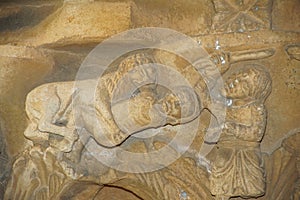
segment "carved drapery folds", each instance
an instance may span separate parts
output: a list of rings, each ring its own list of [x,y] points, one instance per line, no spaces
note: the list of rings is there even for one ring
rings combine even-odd
[[[299,160],[300,154],[299,148],[300,136],[299,129],[292,130],[292,134],[288,137],[282,141],[280,147],[274,151],[271,155],[264,155],[264,159],[267,173],[267,182],[269,183],[265,195],[262,199],[272,199],[277,200],[284,199],[288,198],[294,200],[299,199],[299,187],[300,173],[299,169],[300,164]]]

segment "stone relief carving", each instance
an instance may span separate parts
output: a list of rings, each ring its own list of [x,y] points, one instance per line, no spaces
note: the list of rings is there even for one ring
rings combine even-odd
[[[282,146],[284,149],[295,157],[295,161],[296,169],[298,177],[297,178],[297,182],[296,180],[291,188],[293,190],[290,196],[291,199],[295,200],[300,198],[300,155],[299,146],[300,138],[300,134],[299,132],[286,139],[282,142]],[[292,159],[294,159],[293,157]]]
[[[72,153],[65,157],[76,163],[80,161],[80,157],[85,144],[83,139],[79,141],[77,133],[81,134],[80,128],[88,130],[93,130],[88,127],[76,127],[72,103],[77,100],[77,89],[74,90],[74,82],[63,82],[61,83],[52,83],[43,85],[35,89],[28,94],[26,102],[26,110],[29,120],[29,124],[24,134],[28,138],[34,143],[34,147],[19,158],[14,165],[14,175],[12,178],[10,189],[17,188],[17,193],[7,190],[8,198],[16,199],[21,195],[25,195],[25,199],[34,196],[42,199],[55,198],[56,193],[62,189],[62,183],[66,180],[65,174],[73,174],[68,172],[68,168],[59,162],[62,153]],[[167,124],[174,125],[189,122],[199,115],[199,103],[197,98],[190,98],[189,90],[182,88],[175,94],[162,88],[151,85],[147,85],[134,92],[130,98],[118,102],[110,107],[109,101],[98,103],[102,105],[106,102],[110,113],[114,111],[114,118],[118,120],[121,129],[128,135],[149,128],[155,128],[164,126]],[[105,85],[108,96],[112,96],[114,88],[112,81],[117,81],[122,74],[118,73],[113,74],[111,73],[103,76],[104,86],[100,85],[102,93]],[[136,54],[125,59],[119,64],[125,68],[119,70],[126,70],[133,67],[139,59],[144,59],[146,55],[140,54]],[[153,72],[135,71],[130,74],[139,81],[143,81],[150,77],[146,74]],[[107,130],[112,130],[118,125],[109,123],[108,120],[113,118],[106,113],[104,119]],[[127,104],[134,111],[129,114],[122,111],[122,107]],[[19,180],[28,176],[27,182],[19,183]],[[31,190],[23,191],[25,185],[30,186]],[[85,84],[89,84],[89,80],[80,82]],[[85,107],[92,107],[92,105],[85,105]],[[119,132],[110,132],[111,135]],[[55,176],[52,181],[53,172]],[[43,181],[40,185],[36,183]],[[79,157],[72,157],[74,154]],[[51,183],[54,181],[59,181],[56,183]],[[190,101],[194,99],[195,103]],[[87,102],[80,101],[83,104]],[[84,125],[90,125],[85,122]],[[179,106],[186,107],[183,109]],[[53,164],[48,167],[49,163]],[[102,109],[101,112],[106,111]]]
[[[56,148],[60,151],[67,152],[71,151],[74,141],[78,139],[77,133],[75,131],[74,122],[72,118],[73,114],[71,111],[72,94],[77,91],[72,92],[74,82],[67,82],[62,84],[58,84],[54,83],[40,86],[32,91],[27,95],[26,106],[26,112],[30,122],[24,133],[25,137],[31,140],[35,143],[47,142],[48,140],[49,145]],[[64,139],[62,141],[58,140],[62,138]],[[66,97],[68,98],[62,98],[62,96]]]
[[[0,88],[0,115],[5,117],[5,126],[18,127],[9,131],[0,130],[0,199],[62,199],[103,199],[101,192],[105,187],[116,188],[132,193],[137,199],[181,199],[235,199],[296,200],[300,198],[299,130],[286,133],[298,125],[299,118],[297,102],[299,95],[299,26],[297,9],[300,5],[297,0],[284,1],[274,0],[251,1],[247,0],[206,0],[201,2],[176,0],[171,4],[163,0],[158,3],[134,1],[126,2],[98,2],[73,0],[64,2],[56,1],[33,5],[21,2],[0,5],[0,44],[1,71]],[[204,67],[202,72],[210,78],[207,83],[197,76],[192,65],[162,52],[154,52],[154,55],[139,53],[125,57],[105,73],[100,80],[82,80],[74,82],[53,82],[71,80],[81,62],[90,47],[115,33],[134,27],[150,26],[171,27],[188,34],[210,52],[210,60],[216,65],[224,79],[226,87],[221,96],[226,99],[226,120],[217,142],[213,131],[206,134],[209,120],[214,119],[218,130],[218,110],[212,110],[208,91],[214,89],[216,78],[215,73]],[[157,171],[146,173],[134,173],[124,172],[108,167],[96,158],[95,154],[105,154],[109,161],[119,164],[115,159],[121,156],[107,150],[119,147],[130,152],[148,153],[166,147],[180,129],[185,133],[192,130],[194,122],[200,122],[195,139],[183,155],[173,163]],[[182,87],[174,87],[174,92],[154,82],[160,72],[150,65],[158,61],[172,67],[187,79],[195,91]],[[95,96],[96,110],[90,102],[92,98],[80,89],[95,86],[98,91]],[[28,125],[24,133],[29,142],[15,139],[24,130],[19,119],[26,123],[23,105],[26,105]],[[207,157],[201,157],[201,143],[214,147]],[[91,152],[89,148],[92,143],[102,147],[101,151]],[[174,145],[169,148],[176,155],[183,146]],[[28,94],[25,102],[22,98],[33,87],[44,82],[51,82],[37,87]],[[34,50],[41,50],[47,57],[35,55]],[[136,64],[150,66],[149,68],[135,68]],[[130,160],[122,160],[122,166],[129,164]],[[102,135],[97,128],[96,124],[101,124]],[[36,16],[34,22],[28,21],[31,16]],[[142,138],[149,133],[154,135],[150,138]],[[51,75],[45,78],[43,74],[51,71]],[[5,140],[10,148],[5,152]],[[286,138],[279,144],[278,138]],[[271,91],[271,81],[273,89],[272,94],[268,97]],[[24,49],[24,55],[17,52]],[[261,66],[267,66],[267,71]]]
[[[299,168],[299,138],[300,140],[299,128],[291,131],[294,132],[288,137],[282,141],[280,147],[273,152],[269,155],[265,154],[264,158],[267,174],[267,181],[268,183],[265,196],[261,199],[272,199],[276,200],[285,199],[290,199],[294,200],[299,199],[299,181],[300,177]]]
[[[264,169],[262,162],[261,154],[259,145],[264,133],[266,124],[266,110],[263,104],[265,100],[271,92],[271,78],[267,71],[261,66],[253,64],[246,66],[241,66],[229,74],[225,79],[225,94],[228,104],[226,119],[225,124],[217,144],[215,152],[216,156],[212,159],[211,188],[212,194],[216,196],[216,199],[228,199],[235,196],[250,197],[257,197],[263,195],[265,191],[265,184]]]
[[[59,151],[66,152],[70,152],[74,143],[78,138],[77,132],[88,131],[99,144],[106,146],[112,146],[117,145],[124,141],[129,135],[145,129],[161,127],[167,124],[177,125],[176,124],[189,122],[199,115],[199,109],[192,110],[200,106],[196,98],[193,104],[185,99],[190,95],[186,90],[181,90],[181,94],[182,99],[178,99],[175,95],[169,92],[163,96],[153,89],[153,85],[144,87],[135,92],[130,100],[123,100],[111,106],[110,103],[116,84],[122,77],[121,73],[114,72],[103,76],[101,84],[98,89],[102,96],[96,99],[97,104],[96,109],[96,119],[91,118],[92,113],[84,115],[87,119],[82,118],[84,124],[76,125],[75,122],[72,101],[78,101],[84,105],[84,109],[92,109],[91,101],[77,98],[79,92],[74,82],[66,82],[45,84],[35,89],[28,94],[26,102],[26,111],[30,121],[29,125],[25,131],[24,136],[37,143],[45,142]],[[124,73],[140,62],[147,63],[146,56],[142,54],[137,54],[127,58],[120,64],[123,69],[119,69]],[[93,123],[86,121],[88,120],[94,121],[99,120],[110,143],[105,143],[94,134]],[[140,71],[136,70],[130,74],[134,81],[146,82],[149,78],[153,77],[153,71]],[[130,87],[136,87],[131,79],[132,86],[126,81],[127,88],[122,88],[121,92],[126,93]],[[127,113],[122,110],[126,105],[132,108],[133,113]],[[94,80],[89,80],[78,83],[89,85],[94,83]],[[183,110],[179,108],[180,103],[183,107],[190,106]],[[121,127],[118,127],[114,119],[117,119]],[[111,112],[115,110],[114,116]],[[123,120],[126,115],[126,121]],[[79,111],[84,112],[84,110]]]
[[[48,149],[44,149],[39,146],[33,146],[30,150],[26,151],[14,162],[12,176],[6,191],[4,199],[39,199],[43,200],[52,199],[58,199],[59,193],[63,187],[67,182],[67,178],[62,167],[58,163],[56,155],[51,153]]]
[[[172,171],[172,166],[160,171],[146,175],[124,175],[114,170],[110,170],[98,161],[84,165],[87,158],[85,147],[90,137],[96,140],[94,130],[90,128],[87,120],[91,120],[93,125],[95,119],[85,118],[80,126],[75,122],[73,104],[77,101],[84,105],[85,110],[92,107],[91,103],[78,98],[79,90],[74,82],[62,82],[60,83],[51,83],[40,86],[29,93],[26,102],[26,110],[29,120],[29,124],[24,134],[28,138],[34,143],[34,147],[27,152],[14,163],[14,175],[6,194],[13,199],[25,192],[21,189],[26,185],[30,185],[31,189],[23,194],[28,198],[32,195],[40,199],[56,198],[58,191],[64,190],[64,184],[74,178],[85,177],[91,181],[100,180],[99,184],[112,184],[119,187],[124,187],[135,191],[134,186],[124,186],[121,180],[131,180],[143,185],[153,192],[148,199],[173,199],[178,195],[192,198],[210,198],[208,173],[202,166],[197,165],[197,155],[189,156],[195,160],[193,164],[189,161],[178,161],[181,167],[191,166],[201,174],[202,180],[207,179],[206,183],[199,184],[198,189],[189,190],[183,178],[178,177],[181,172]],[[227,120],[218,144],[216,159],[211,161],[212,166],[211,183],[211,193],[219,198],[241,195],[245,197],[259,196],[264,193],[264,174],[261,162],[259,147],[259,142],[263,136],[266,118],[263,102],[270,92],[271,82],[269,75],[261,66],[249,64],[226,78],[226,84],[224,94],[228,99]],[[124,58],[115,71],[109,72],[102,77],[97,86],[107,95],[105,99],[96,99],[102,110],[97,115],[97,120],[101,120],[110,139],[114,145],[120,144],[130,135],[147,129],[188,123],[199,116],[201,108],[199,100],[193,96],[192,92],[184,88],[178,88],[175,93],[155,84],[147,84],[128,96],[110,105],[110,101],[113,97],[114,90],[119,94],[127,90],[118,91],[115,87],[116,83],[123,75],[120,71],[124,73],[130,70],[136,62],[151,63],[145,54],[139,53]],[[139,69],[129,73],[129,79],[125,79],[127,84],[131,77],[136,81],[145,82],[156,74],[154,70],[146,71]],[[97,165],[101,166],[100,174],[91,179],[82,173],[86,169],[88,174]],[[150,151],[155,148],[156,141],[165,142],[169,139],[164,136],[159,139],[154,138],[145,151]],[[237,185],[246,180],[256,180],[255,185],[245,186],[237,190]],[[237,57],[244,57],[239,60],[253,58],[253,52],[236,53]],[[18,183],[19,178],[30,176],[29,182]],[[167,187],[160,183],[167,180],[172,183],[173,178],[175,183]],[[81,80],[80,84],[90,85],[93,80]],[[15,183],[20,191],[16,193],[11,191]],[[123,132],[127,137],[117,137],[112,135]],[[137,86],[132,81],[125,90]],[[74,168],[74,163],[78,163],[81,169]],[[192,175],[188,181],[197,182]],[[250,170],[244,167],[250,163],[252,167]],[[231,176],[234,180],[232,184],[225,182],[231,180]],[[243,178],[235,173],[243,173]],[[131,147],[133,143],[123,144]],[[13,193],[18,195],[14,197],[9,196]],[[187,151],[191,154],[197,154],[192,151]],[[147,199],[146,194],[142,193],[143,197]],[[236,144],[245,145],[240,148]],[[27,167],[26,173],[21,172]],[[224,154],[228,151],[230,156]],[[102,141],[97,141],[100,146]],[[136,193],[141,193],[139,188]]]
[[[221,47],[218,41],[217,41],[215,45],[216,45],[215,49],[217,50],[211,54],[211,61],[215,63],[222,74],[226,72],[229,69],[230,65],[236,63],[244,61],[255,60],[266,58],[273,56],[275,52],[275,50],[271,48],[263,49],[255,49],[246,51],[242,51],[228,52],[221,50]]]
[[[250,31],[269,28],[270,24],[270,15],[269,11],[271,5],[269,0],[257,1],[250,1],[240,0],[236,1],[230,0],[213,0],[216,12],[216,15],[214,16],[212,29],[216,30],[218,32],[241,32]]]
[[[295,59],[299,61],[300,61],[300,45],[295,45],[295,44],[293,45],[289,45],[286,47],[286,51],[289,56],[291,59]]]

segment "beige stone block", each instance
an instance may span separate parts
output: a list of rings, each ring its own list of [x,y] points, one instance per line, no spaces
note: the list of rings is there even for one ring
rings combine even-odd
[[[47,56],[42,52],[33,48],[7,45],[4,45],[0,47],[0,58],[1,62],[0,69],[0,89],[1,87],[0,95],[4,95],[6,97],[13,92],[19,97],[22,98],[22,93],[24,96],[24,89],[38,80],[41,79],[41,74],[44,74],[50,70],[51,70],[54,64],[51,58]]]
[[[157,0],[153,1],[135,0],[136,6],[133,7],[133,23],[134,27],[157,27],[170,28],[188,35],[194,35],[205,34],[209,32],[211,25],[211,19],[214,13],[213,3],[209,0],[203,0],[199,1],[189,0],[181,1],[183,0]]]
[[[54,13],[48,17],[38,25],[32,29],[25,32],[23,36],[20,37],[19,42],[28,45],[37,46],[51,44],[55,46],[58,45],[79,44],[93,42],[98,42],[113,35],[126,30],[130,28],[131,22],[131,3],[119,3],[103,2],[81,3],[74,3],[70,2],[65,4]]]
[[[283,0],[285,1],[280,0],[276,0],[273,2],[272,23],[272,29],[275,30],[285,31],[300,32],[300,1],[298,0]]]
[[[189,0],[133,0],[135,4],[122,0],[59,0],[61,7],[34,28],[28,17],[15,29],[1,29],[14,31],[3,33],[0,29],[0,44],[14,43],[20,46],[0,45],[0,137],[0,165],[0,190],[0,195],[5,192],[5,199],[36,199],[40,200],[55,199],[143,199],[147,200],[174,199],[189,200],[236,199],[300,199],[300,131],[299,127],[300,69],[299,4],[297,0],[205,0],[201,1]],[[218,68],[223,76],[224,90],[215,84],[206,84],[196,70],[201,65],[193,66],[184,58],[167,51],[154,50],[135,52],[131,55],[124,55],[114,62],[97,83],[90,80],[77,81],[76,86],[85,86],[77,89],[70,80],[76,76],[77,69],[94,45],[114,34],[130,28],[146,26],[168,27],[189,35],[198,35],[193,38],[210,53],[202,63],[203,68],[214,62],[217,67],[207,67],[202,73],[210,78],[208,82],[214,83],[217,77],[212,68]],[[1,144],[5,139],[9,159],[12,163],[9,183],[5,189],[5,161]],[[12,20],[17,12],[23,13],[24,4],[19,2],[21,11],[0,9],[0,20],[7,17]],[[154,63],[164,64],[168,70],[144,68],[139,67]],[[213,91],[206,88],[220,90],[221,94],[214,100]],[[190,91],[184,85],[181,77],[195,89]],[[221,112],[225,112],[225,124],[221,124]],[[38,87],[28,93],[33,87],[46,82],[53,82]],[[222,100],[226,100],[226,110],[222,110]],[[21,16],[32,16],[26,13],[15,19],[17,25]],[[89,91],[91,84],[97,85],[96,90]],[[114,95],[121,97],[111,103]],[[94,129],[98,122],[102,129]],[[148,157],[147,153],[154,153],[155,157]],[[96,106],[96,116],[91,114]],[[109,139],[113,142],[106,142],[104,135]],[[26,29],[15,30],[26,25]],[[158,169],[150,172],[154,165]],[[191,139],[192,144],[184,144]],[[167,162],[170,158],[174,159],[171,163]],[[44,9],[51,11],[52,6]],[[38,7],[38,13],[44,13]],[[178,47],[175,42],[174,51]],[[51,75],[45,77],[51,70]],[[161,79],[165,84],[159,84]]]
[[[29,47],[21,47],[6,45],[0,46],[0,108],[1,128],[5,131],[5,135],[8,146],[8,150],[9,154],[14,155],[21,150],[25,143],[25,139],[22,135],[26,125],[26,116],[24,110],[24,101],[26,93],[30,90],[48,74],[52,68],[54,64],[53,60],[40,51]]]

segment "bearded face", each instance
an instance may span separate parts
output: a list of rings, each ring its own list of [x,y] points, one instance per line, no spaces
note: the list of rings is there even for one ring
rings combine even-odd
[[[264,80],[266,79],[266,78],[265,74],[255,69],[250,68],[250,69],[245,70],[241,70],[235,73],[233,73],[226,78],[224,84],[225,93],[222,94],[228,98],[238,99],[257,98],[265,87],[264,84],[266,84]]]

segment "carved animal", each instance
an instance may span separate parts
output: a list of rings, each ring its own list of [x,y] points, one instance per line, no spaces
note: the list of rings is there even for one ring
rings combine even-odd
[[[129,135],[147,128],[159,127],[168,124],[173,125],[190,121],[199,115],[199,102],[194,97],[193,104],[189,103],[193,108],[188,108],[184,115],[186,115],[184,121],[178,113],[172,113],[176,106],[170,110],[168,106],[175,105],[176,102],[170,93],[167,97],[168,101],[161,101],[161,109],[166,115],[168,119],[174,118],[172,121],[168,120],[162,124],[158,121],[149,126],[141,125],[137,130],[126,133],[119,128],[112,114],[112,107],[130,96],[132,91],[138,90],[140,85],[155,81],[155,70],[153,67],[143,68],[133,70],[135,66],[153,62],[143,54],[135,54],[124,59],[119,65],[117,70],[108,73],[101,77],[96,89],[95,105],[93,99],[93,93],[87,95],[85,89],[98,83],[94,80],[86,80],[75,82],[71,82],[49,83],[36,88],[28,94],[26,102],[26,112],[30,122],[24,134],[28,138],[38,143],[42,143],[48,141],[50,145],[64,152],[70,152],[74,143],[78,138],[78,132],[88,132],[97,143],[104,146],[111,147],[122,143]],[[117,87],[118,83],[121,79],[126,83],[121,89]],[[119,100],[111,105],[112,99],[117,94]],[[123,75],[129,72],[129,78]],[[147,90],[153,90],[149,86]],[[157,120],[154,116],[152,120]],[[186,104],[188,100],[184,100]]]

